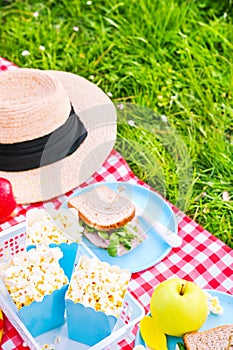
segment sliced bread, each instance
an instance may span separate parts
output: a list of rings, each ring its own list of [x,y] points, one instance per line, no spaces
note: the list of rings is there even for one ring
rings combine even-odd
[[[125,225],[132,220],[135,216],[135,207],[133,203],[128,199],[115,192],[105,185],[99,185],[93,189],[77,196],[69,199],[68,203],[68,207],[74,207],[78,212],[79,216],[86,224],[99,230],[106,231],[119,228]]]
[[[183,338],[185,346],[187,350],[233,350],[233,324],[231,325],[226,325],[220,326],[207,330],[199,332],[190,332],[185,334]]]

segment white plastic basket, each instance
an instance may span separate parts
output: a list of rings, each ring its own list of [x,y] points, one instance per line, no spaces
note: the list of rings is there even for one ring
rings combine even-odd
[[[40,350],[43,343],[44,344],[54,344],[54,349],[59,350],[65,349],[74,350],[78,349],[79,350],[114,350],[120,349],[118,343],[130,336],[130,334],[135,325],[141,320],[145,313],[144,309],[138,301],[128,292],[127,292],[122,312],[111,335],[105,338],[97,344],[91,347],[68,339],[66,323],[62,326],[51,331],[43,334],[36,338],[33,337],[21,321],[12,304],[6,297],[7,290],[1,280],[0,285],[0,307],[7,316],[9,320],[21,336],[27,345],[32,350]],[[4,263],[20,252],[25,250],[26,246],[25,231],[25,222],[14,226],[0,233],[0,264]],[[95,256],[89,248],[83,245],[80,248],[82,254],[91,256]]]

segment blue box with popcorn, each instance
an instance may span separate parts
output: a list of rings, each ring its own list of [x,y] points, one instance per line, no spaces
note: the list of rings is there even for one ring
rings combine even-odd
[[[68,337],[73,340],[90,346],[94,345],[111,334],[116,323],[120,315],[128,285],[131,275],[129,271],[121,269],[117,266],[110,265],[95,258],[91,258],[87,256],[81,256],[73,271],[68,289],[65,296],[67,321]]]
[[[22,252],[14,256],[7,264],[1,274],[2,279],[11,299],[17,307],[19,317],[31,333],[33,337],[37,336],[61,325],[65,322],[65,296],[68,286],[69,280],[62,267],[67,266],[70,262],[63,253],[59,246],[53,247],[49,247],[45,245],[39,245],[36,247],[31,247],[28,251]],[[59,263],[62,259],[62,264]]]

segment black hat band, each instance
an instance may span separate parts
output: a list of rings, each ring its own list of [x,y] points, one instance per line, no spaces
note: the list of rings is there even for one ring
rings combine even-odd
[[[75,152],[85,139],[87,136],[87,130],[82,122],[75,112],[71,104],[71,110],[68,119],[63,125],[51,133],[33,140],[10,144],[0,144],[0,171],[7,171],[12,172],[23,171],[41,167],[61,160]]]

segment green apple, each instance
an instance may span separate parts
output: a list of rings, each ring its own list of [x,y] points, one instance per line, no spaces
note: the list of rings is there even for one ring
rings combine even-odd
[[[159,326],[164,333],[169,335],[182,337],[185,333],[192,331],[197,331],[206,321],[208,314],[208,308],[207,295],[196,283],[178,278],[172,278],[160,283],[155,289],[152,295],[150,305],[150,309],[152,317],[157,319]]]

